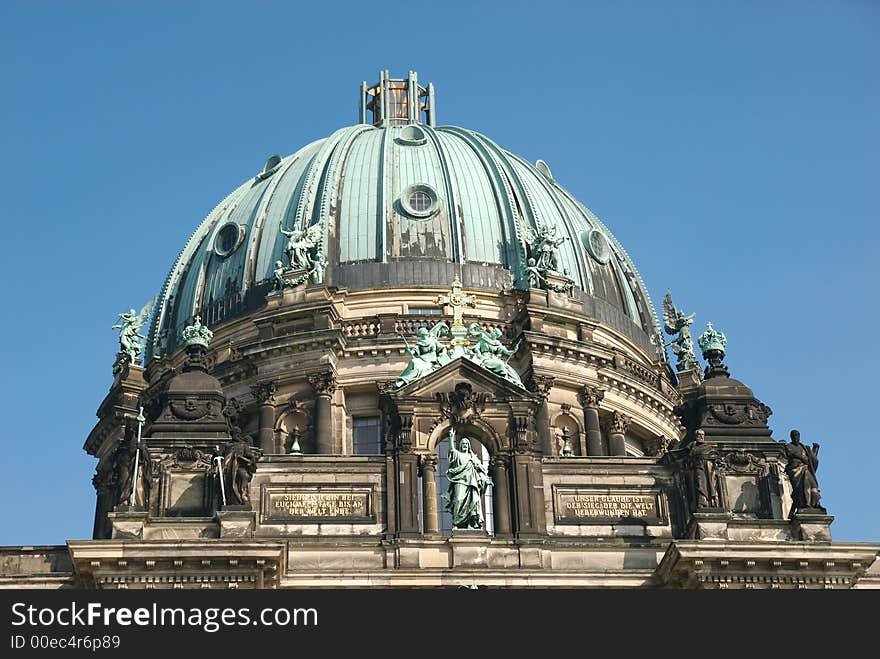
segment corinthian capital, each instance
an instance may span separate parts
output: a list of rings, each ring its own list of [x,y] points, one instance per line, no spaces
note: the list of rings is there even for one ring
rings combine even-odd
[[[335,391],[337,387],[336,375],[331,371],[327,371],[321,373],[313,374],[308,376],[309,383],[318,395],[332,395]]]
[[[579,396],[581,404],[585,408],[590,407],[597,408],[604,397],[605,390],[591,385],[586,385],[579,391]]]
[[[608,422],[608,430],[610,433],[621,434],[625,433],[631,421],[631,418],[615,410]]]
[[[439,461],[438,455],[432,453],[422,454],[419,458],[419,462],[423,476],[426,470],[433,472],[435,472]]]
[[[270,402],[274,402],[274,394],[276,393],[277,387],[276,383],[272,381],[264,381],[251,385],[250,389],[254,397],[259,404],[264,404]]]

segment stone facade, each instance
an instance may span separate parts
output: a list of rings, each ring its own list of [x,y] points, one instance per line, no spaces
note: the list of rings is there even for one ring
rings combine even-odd
[[[545,298],[540,299],[541,330],[534,329],[530,294],[476,292],[481,303],[469,316],[524,342],[516,364],[529,388],[525,390],[462,358],[404,387],[392,386],[406,362],[399,330],[410,334],[422,319],[399,313],[412,297],[431,297],[444,291],[379,291],[372,307],[349,305],[344,292],[306,284],[268,299],[264,312],[219,328],[207,354],[180,354],[120,374],[101,408],[101,417],[85,448],[98,458],[95,539],[46,548],[4,548],[0,586],[134,588],[436,587],[466,585],[501,587],[850,588],[878,586],[877,545],[830,542],[830,516],[793,514],[780,443],[772,440],[765,424],[770,411],[743,385],[723,373],[682,394],[669,368],[609,329],[563,305],[551,323]],[[464,535],[444,529],[440,443],[452,427],[484,446],[493,480],[491,533]],[[149,412],[143,433],[151,462],[148,505],[115,504],[113,451],[139,399]],[[251,440],[258,464],[249,483],[249,505],[223,506],[219,483],[221,449],[239,429]],[[379,418],[379,452],[371,455],[354,454],[351,417],[364,415]],[[711,464],[712,501],[695,499],[695,472]],[[697,428],[705,428],[704,450],[697,450],[691,436]],[[295,427],[302,453],[289,454]],[[572,455],[564,455],[560,441],[564,427]]]
[[[768,407],[722,365],[723,352],[716,350],[705,373],[673,371],[654,333],[653,308],[629,258],[593,215],[582,235],[571,229],[575,206],[545,171],[514,164],[510,153],[485,164],[485,189],[502,196],[509,243],[495,265],[465,262],[468,239],[455,232],[483,221],[473,217],[451,230],[458,242],[451,255],[343,260],[340,234],[348,230],[327,181],[342,177],[331,148],[317,147],[309,170],[291,159],[254,180],[272,194],[299,194],[298,218],[322,213],[323,233],[298,257],[312,269],[281,272],[273,285],[255,280],[256,264],[280,259],[286,241],[265,238],[263,247],[281,252],[269,259],[251,251],[234,275],[252,286],[234,298],[199,300],[206,288],[185,282],[229,266],[231,252],[214,248],[214,232],[230,226],[221,204],[186,247],[162,291],[145,367],[135,363],[120,368],[83,449],[97,459],[94,538],[57,547],[0,547],[0,587],[174,588],[425,587],[880,588],[880,544],[832,542],[827,511],[794,505],[786,446],[771,437]],[[505,378],[460,354],[410,382],[399,382],[419,330],[449,319],[448,290],[454,278],[472,298],[453,329],[477,323],[516,351],[505,360],[517,376]],[[453,529],[445,510],[447,441],[451,430],[470,439],[493,481],[481,504],[486,522],[481,530]],[[543,217],[571,233],[560,253],[569,266],[577,260],[577,277],[554,271],[558,255],[543,253],[544,271],[536,272],[537,193],[555,201],[558,217]],[[212,331],[194,342],[178,335],[176,324],[189,317],[190,307],[205,314]],[[392,148],[420,148],[434,134],[432,125],[399,129]],[[241,226],[258,237],[228,244],[232,251],[263,243],[263,227]],[[300,171],[304,186],[282,186],[274,171]],[[382,237],[395,255],[401,238],[390,223]],[[382,127],[351,128],[349,142]],[[429,227],[414,216],[400,226]],[[250,218],[270,215],[267,203]],[[413,250],[420,238],[407,234]]]

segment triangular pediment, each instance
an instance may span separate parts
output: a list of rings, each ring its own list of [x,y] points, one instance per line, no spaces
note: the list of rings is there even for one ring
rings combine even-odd
[[[460,357],[429,374],[396,390],[387,393],[394,399],[434,399],[437,393],[446,393],[454,389],[455,385],[462,382],[469,383],[475,393],[487,393],[495,400],[530,400],[538,398],[536,394],[514,384],[494,373],[483,368],[467,358]]]

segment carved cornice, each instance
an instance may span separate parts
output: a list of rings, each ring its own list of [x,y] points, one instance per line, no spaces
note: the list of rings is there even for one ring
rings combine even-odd
[[[851,546],[829,546],[818,543],[814,546],[793,543],[780,551],[779,546],[787,543],[766,543],[752,544],[719,542],[711,543],[696,541],[674,541],[668,548],[657,569],[657,577],[662,584],[680,588],[719,589],[848,589],[854,585],[875,560],[875,550]]]
[[[277,588],[283,570],[285,547],[277,543],[230,542],[215,539],[210,541],[192,540],[183,553],[164,542],[149,542],[127,543],[117,540],[95,541],[72,541],[68,545],[79,585],[88,588],[108,589],[236,589]],[[127,545],[124,559],[122,548]]]
[[[332,396],[335,392],[337,388],[337,381],[335,373],[331,371],[326,371],[320,373],[309,375],[308,380],[313,389],[317,395],[321,395]]]

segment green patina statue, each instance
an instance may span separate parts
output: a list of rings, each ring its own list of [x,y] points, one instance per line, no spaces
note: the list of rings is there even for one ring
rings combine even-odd
[[[501,342],[502,331],[498,328],[484,330],[477,322],[465,327],[463,320],[463,307],[476,307],[476,298],[463,292],[460,279],[456,276],[450,293],[436,298],[435,303],[451,307],[453,311],[452,327],[440,320],[430,330],[423,327],[417,330],[417,341],[413,347],[403,339],[411,358],[405,369],[395,380],[395,389],[409,384],[459,358],[465,358],[502,377],[521,388],[525,388],[517,372],[508,363],[511,357],[518,351],[519,343],[512,349],[507,349]],[[451,337],[445,344],[440,338]],[[477,345],[470,345],[474,339]]]
[[[700,368],[695,356],[693,346],[693,341],[690,331],[690,327],[696,314],[686,316],[683,311],[676,308],[672,301],[671,293],[667,291],[663,303],[664,330],[671,335],[677,334],[679,335],[668,344],[677,358],[677,372],[694,371],[699,373]]]
[[[524,387],[519,375],[509,364],[509,360],[519,349],[519,343],[511,349],[506,349],[499,339],[503,333],[498,327],[486,332],[478,323],[471,323],[468,331],[469,335],[477,340],[476,345],[471,348],[470,359],[484,368],[501,376],[520,387]]]
[[[454,429],[450,429],[449,436],[448,466],[446,474],[449,483],[446,495],[446,509],[452,514],[453,527],[461,529],[482,529],[484,525],[482,503],[483,497],[488,487],[493,484],[481,460],[471,449],[470,441],[464,437],[457,441]]]
[[[288,238],[284,251],[288,259],[289,267],[294,270],[305,270],[315,283],[321,283],[326,265],[326,259],[319,248],[322,225],[318,223],[304,229],[298,228],[288,231],[283,228],[283,223],[280,223],[279,232]]]
[[[119,314],[122,322],[113,326],[112,329],[120,329],[119,340],[120,350],[113,370],[114,374],[118,373],[125,363],[135,364],[145,345],[146,339],[139,331],[146,322],[157,297],[152,297],[138,314],[133,308],[127,312]]]
[[[440,321],[429,330],[423,327],[417,330],[418,337],[415,346],[407,346],[411,356],[411,360],[405,369],[398,377],[395,382],[396,387],[404,386],[438,369],[450,360],[446,348],[440,341],[440,337],[448,335],[449,329],[445,322]]]

